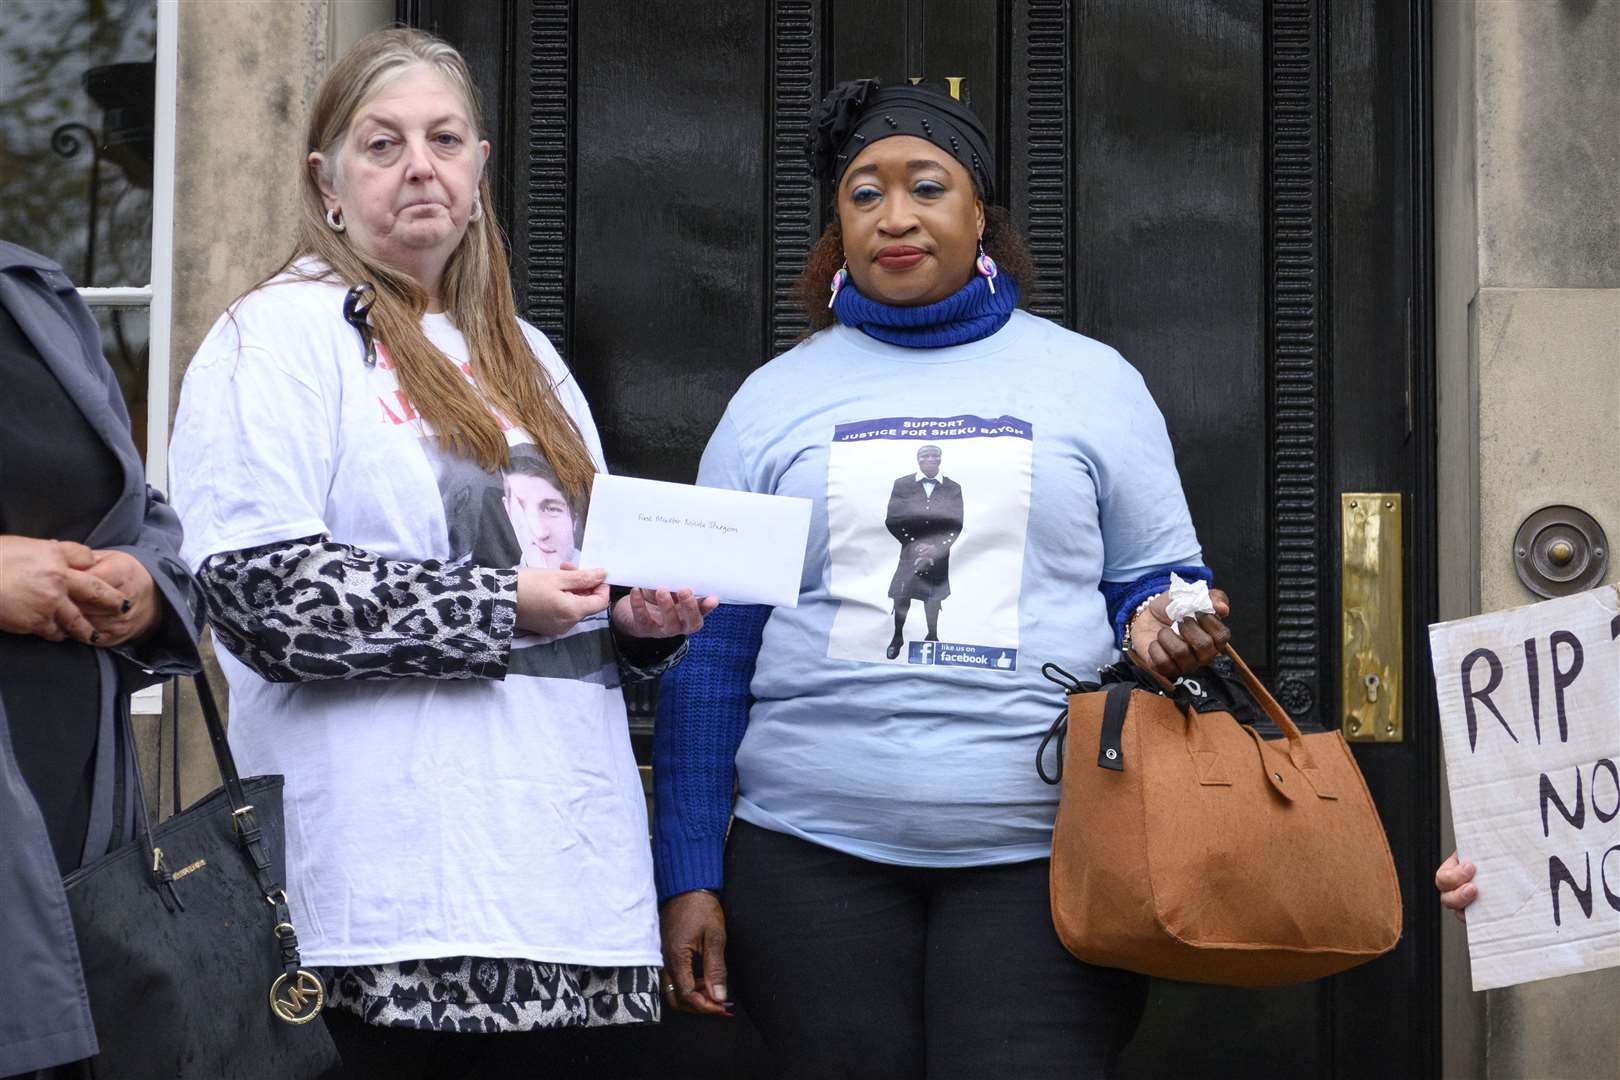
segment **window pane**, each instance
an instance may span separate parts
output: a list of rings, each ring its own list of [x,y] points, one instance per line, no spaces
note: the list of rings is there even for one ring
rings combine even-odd
[[[0,22],[0,236],[57,259],[78,285],[145,285],[150,279],[156,0],[3,0]]]
[[[149,311],[143,308],[93,308],[100,330],[104,355],[119,381],[131,418],[134,440],[143,460],[146,456],[149,340]]]

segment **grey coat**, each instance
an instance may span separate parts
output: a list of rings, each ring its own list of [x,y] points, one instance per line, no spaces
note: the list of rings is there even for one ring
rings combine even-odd
[[[122,696],[170,675],[194,672],[200,663],[195,643],[204,621],[201,594],[179,557],[180,521],[158,493],[147,486],[120,390],[103,356],[96,322],[61,269],[48,259],[13,244],[0,242],[0,299],[119,462],[123,478],[122,493],[87,539],[87,547],[126,550],[149,571],[161,596],[163,613],[158,628],[135,648],[99,651],[101,706],[91,814],[83,861],[89,863],[129,836],[134,814],[129,799],[114,799],[131,777],[132,755],[119,753],[116,744]],[[66,898],[42,818],[12,751],[9,723],[38,723],[44,718],[8,717],[0,704],[0,950],[17,991],[0,1014],[0,1077],[92,1056],[97,1047]]]

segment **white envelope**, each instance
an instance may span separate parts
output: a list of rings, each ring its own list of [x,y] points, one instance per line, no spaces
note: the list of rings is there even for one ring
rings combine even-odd
[[[803,498],[747,493],[597,473],[594,481],[579,566],[606,568],[610,584],[641,587],[691,588],[698,596],[718,596],[726,602],[796,607],[807,540],[811,502]]]

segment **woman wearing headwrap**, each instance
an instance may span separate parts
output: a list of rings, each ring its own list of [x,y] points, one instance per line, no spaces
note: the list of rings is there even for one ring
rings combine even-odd
[[[1045,659],[1085,668],[1111,663],[1121,645],[1164,675],[1181,675],[1209,662],[1225,636],[1226,597],[1213,593],[1215,613],[1167,625],[1169,575],[1208,581],[1161,416],[1138,374],[1111,348],[1016,309],[1031,268],[1020,237],[994,201],[995,160],[981,124],[961,103],[926,89],[861,82],[841,84],[819,107],[810,146],[818,175],[833,187],[837,212],[809,259],[802,282],[814,334],[752,375],[732,400],[701,461],[700,484],[812,499],[812,531],[797,608],[721,607],[664,684],[655,742],[655,861],[664,936],[666,1001],[685,1011],[724,1013],[733,987],[789,1077],[1070,1077],[1110,1075],[1145,1002],[1146,979],[1077,962],[1058,943],[1048,909],[1048,860],[1057,793],[1036,778],[1034,751],[1052,716],[1052,690],[1038,672]]]

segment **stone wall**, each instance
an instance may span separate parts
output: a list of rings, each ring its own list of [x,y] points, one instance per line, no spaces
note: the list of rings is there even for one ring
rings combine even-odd
[[[279,266],[291,250],[299,202],[298,175],[302,167],[304,126],[318,83],[333,58],[362,34],[392,21],[393,0],[187,0],[179,5],[178,72],[171,401],[176,408],[186,364],[211,326],[233,299]],[[181,695],[181,792],[185,802],[204,794],[219,783],[201,718],[188,687]],[[158,718],[137,717],[137,732],[150,783],[158,785]],[[161,805],[169,805],[174,779],[166,774],[161,781]],[[210,655],[211,675],[223,707],[224,683]]]
[[[1595,516],[1613,543],[1620,540],[1620,0],[1542,0],[1519,2],[1436,1],[1435,8],[1435,167],[1441,503],[1441,616],[1451,618],[1533,602],[1514,570],[1512,540],[1524,517],[1555,502],[1580,507]],[[1463,928],[1448,921],[1443,951],[1444,1076],[1501,1078],[1620,1077],[1620,968],[1476,994],[1470,990]]]

